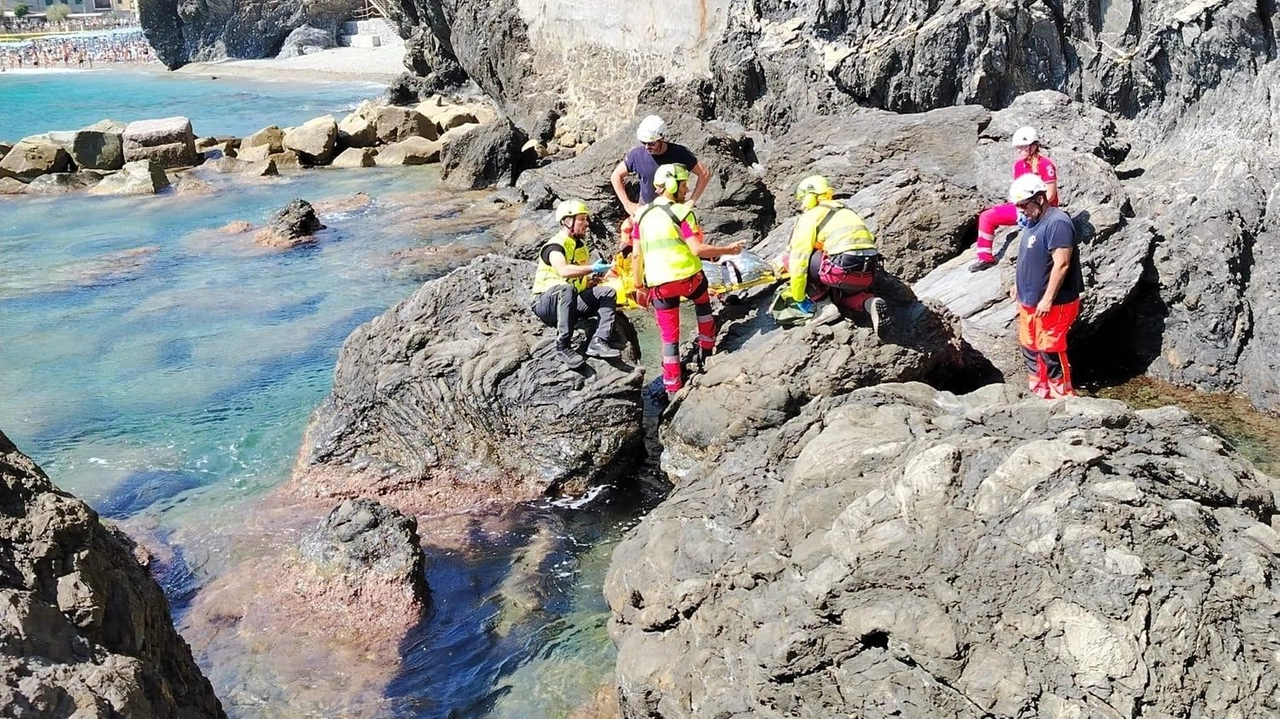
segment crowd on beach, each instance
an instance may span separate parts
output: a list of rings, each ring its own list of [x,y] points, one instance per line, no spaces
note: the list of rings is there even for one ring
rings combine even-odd
[[[105,15],[71,18],[61,21],[49,21],[43,18],[21,17],[0,17],[0,29],[7,33],[62,33],[120,29],[121,28],[136,27],[137,21],[130,17],[121,17]]]
[[[40,68],[66,68],[89,69],[99,64],[144,63],[156,61],[153,49],[140,31],[69,37],[53,37],[39,38],[20,43],[0,44],[0,70]]]

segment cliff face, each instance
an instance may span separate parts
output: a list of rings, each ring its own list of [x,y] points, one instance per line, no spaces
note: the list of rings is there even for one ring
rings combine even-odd
[[[226,0],[139,0],[139,12],[144,31],[162,63],[171,69],[193,62],[230,58],[255,59],[274,55],[291,32],[304,24],[335,32],[338,23],[347,18],[360,3],[355,0],[305,0],[301,3],[281,0],[248,0],[241,2]]]
[[[121,533],[102,525],[90,507],[54,487],[44,473],[0,432],[0,593],[6,611],[0,613],[0,703],[7,717],[122,716],[138,719],[169,717],[226,717],[209,683],[196,666],[189,647],[173,627],[169,608],[162,591],[135,557],[133,543]]]

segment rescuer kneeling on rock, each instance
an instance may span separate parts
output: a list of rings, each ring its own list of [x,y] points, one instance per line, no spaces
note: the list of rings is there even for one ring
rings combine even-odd
[[[572,335],[578,320],[596,315],[599,319],[595,334],[588,344],[587,353],[597,358],[612,359],[620,357],[620,351],[610,345],[616,306],[616,294],[613,288],[597,284],[595,280],[611,268],[611,262],[591,263],[586,240],[589,224],[589,210],[583,201],[571,199],[559,203],[554,212],[562,230],[542,245],[532,287],[534,299],[532,310],[546,324],[558,329],[556,355],[570,368],[580,367],[586,361],[572,346]]]

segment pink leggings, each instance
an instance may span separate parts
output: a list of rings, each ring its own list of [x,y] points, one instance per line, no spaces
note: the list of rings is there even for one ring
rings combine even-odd
[[[992,252],[994,235],[998,228],[1017,224],[1017,207],[1012,203],[1006,203],[988,208],[980,213],[978,221],[978,235],[976,245],[977,255],[980,260],[993,260]]]
[[[683,377],[679,354],[680,317],[679,308],[681,298],[689,298],[694,304],[698,330],[698,344],[704,355],[709,355],[714,347],[715,324],[705,275],[701,272],[689,278],[668,283],[651,288],[651,297],[662,343],[663,380],[664,388],[671,395],[683,388]]]

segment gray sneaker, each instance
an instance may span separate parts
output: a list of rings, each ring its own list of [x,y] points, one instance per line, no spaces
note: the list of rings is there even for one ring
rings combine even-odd
[[[582,366],[586,359],[580,354],[568,348],[558,348],[555,352],[555,356],[565,364],[570,369],[576,369]]]
[[[598,337],[593,337],[588,345],[587,354],[594,357],[604,359],[615,359],[621,357],[621,352],[617,349],[609,345],[608,342]]]
[[[869,301],[867,305],[867,309],[871,320],[873,330],[877,336],[882,339],[892,323],[892,319],[889,314],[887,304],[885,300],[877,297]]]
[[[827,302],[819,312],[812,318],[808,320],[808,324],[819,325],[824,325],[833,323],[842,318],[839,309],[834,303]]]

